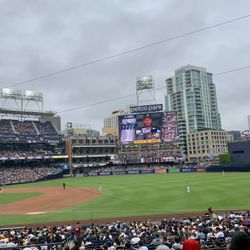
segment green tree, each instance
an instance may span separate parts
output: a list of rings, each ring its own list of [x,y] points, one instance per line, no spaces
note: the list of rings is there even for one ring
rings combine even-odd
[[[224,163],[230,162],[231,160],[230,154],[228,153],[224,154],[220,154],[219,156],[219,160],[221,164]]]

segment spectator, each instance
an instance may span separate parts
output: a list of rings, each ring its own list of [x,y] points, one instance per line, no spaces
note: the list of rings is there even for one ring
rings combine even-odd
[[[193,239],[186,239],[188,240],[184,240],[183,245],[183,250],[201,250],[201,247],[198,241],[199,240]]]
[[[81,226],[79,222],[77,222],[75,226],[73,228],[74,240],[75,242],[79,242],[81,233]]]
[[[229,250],[243,250],[250,249],[250,238],[249,234],[248,234],[244,232],[238,231],[239,232],[235,232],[232,238]]]
[[[136,249],[143,250],[176,249],[193,250],[201,250],[201,245],[197,236],[202,232],[207,237],[201,241],[204,241],[204,248],[208,249],[215,248],[226,249],[216,244],[217,238],[212,236],[219,232],[216,227],[223,231],[224,235],[228,240],[228,242],[232,239],[230,246],[232,250],[245,249],[249,249],[249,214],[244,212],[242,213],[232,213],[219,213],[223,219],[203,217],[172,219],[154,223],[150,221],[123,223],[119,222],[97,225],[94,224],[82,226],[79,222],[74,225],[58,226],[54,227],[48,226],[33,228],[28,228],[4,230],[0,231],[0,244],[4,245],[16,246],[21,248],[26,247],[32,248],[33,244],[42,244],[45,250],[46,244],[53,243],[61,244],[65,241],[70,241],[73,237],[76,241],[76,250],[83,247],[86,249],[98,249],[119,250],[128,249],[132,250]],[[238,228],[240,228],[244,231],[234,231],[236,223]],[[78,226],[79,230],[75,230]],[[185,237],[189,237],[187,241]]]
[[[43,166],[35,167],[18,166],[16,167],[0,167],[0,185],[4,185],[11,184],[19,183],[34,182],[47,177],[51,175],[55,175],[62,172],[62,169],[45,165],[41,165]]]

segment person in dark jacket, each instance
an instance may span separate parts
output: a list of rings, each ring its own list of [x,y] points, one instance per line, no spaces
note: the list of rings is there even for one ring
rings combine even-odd
[[[234,233],[231,241],[230,248],[228,249],[233,250],[245,250],[250,249],[250,235],[248,233],[240,231],[238,231]]]

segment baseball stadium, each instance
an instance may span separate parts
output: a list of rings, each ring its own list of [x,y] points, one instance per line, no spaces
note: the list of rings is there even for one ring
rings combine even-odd
[[[1,108],[0,137],[0,248],[7,249],[153,249],[226,249],[234,232],[248,230],[250,223],[250,207],[249,170],[248,166],[225,166],[221,165],[211,166],[206,165],[200,166],[194,162],[187,162],[182,149],[178,145],[177,119],[175,113],[158,111],[148,113],[142,112],[118,117],[119,125],[119,136],[81,135],[75,133],[71,123],[67,124],[67,134],[61,134],[58,125],[58,116],[53,112],[46,112],[41,109],[43,100],[41,93],[20,92],[3,89],[0,97],[22,102],[20,106],[25,107],[25,102],[33,102],[37,108],[33,110]],[[188,239],[193,248],[185,248],[183,242]]]

